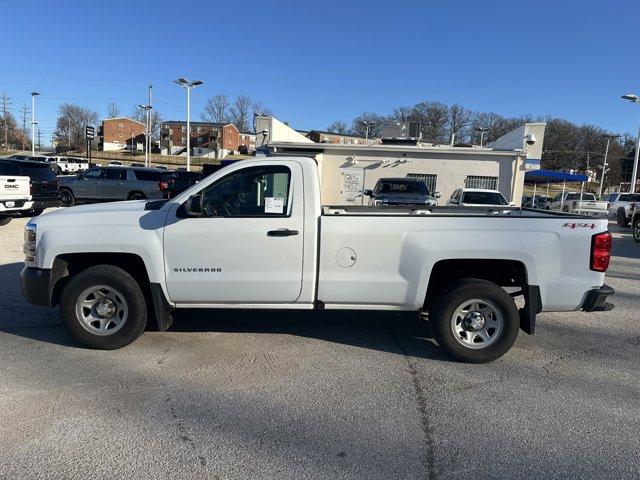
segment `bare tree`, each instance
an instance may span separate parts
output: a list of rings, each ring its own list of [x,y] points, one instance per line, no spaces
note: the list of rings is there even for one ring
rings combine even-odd
[[[346,134],[348,130],[347,124],[345,122],[338,120],[339,121],[334,121],[327,129],[328,132],[340,134]]]
[[[387,118],[371,112],[365,112],[353,119],[352,123],[351,132],[352,134],[364,137],[368,135],[369,138],[380,137],[383,126],[387,123]]]
[[[411,120],[412,112],[413,111],[412,107],[406,106],[401,106],[393,109],[392,114],[390,119],[397,122],[407,122]]]
[[[98,113],[88,108],[68,103],[64,103],[59,108],[59,114],[54,135],[55,141],[62,145],[67,145],[70,143],[72,148],[77,149],[82,149],[85,145],[85,125],[93,126],[97,123],[98,117]]]
[[[120,116],[121,114],[120,108],[118,106],[115,102],[112,102],[108,104],[107,109],[107,117],[110,118],[115,118]]]
[[[251,119],[250,117],[253,112],[253,107],[254,103],[251,98],[245,95],[239,95],[234,101],[232,105],[229,109],[229,120],[237,127],[240,132],[247,132],[251,124]]]
[[[229,120],[229,113],[230,103],[226,94],[219,94],[208,99],[201,117],[202,121],[207,121],[219,123],[227,123]]]
[[[411,120],[421,123],[422,136],[425,140],[438,143],[447,141],[447,126],[449,118],[448,106],[437,102],[422,102],[415,105],[412,110],[411,116]]]
[[[449,107],[449,134],[450,140],[455,135],[455,141],[463,142],[468,140],[468,131],[467,129],[471,123],[473,113],[458,104],[454,104]]]

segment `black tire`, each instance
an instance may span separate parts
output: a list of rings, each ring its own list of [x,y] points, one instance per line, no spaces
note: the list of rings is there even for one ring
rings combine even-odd
[[[633,225],[632,232],[633,239],[635,240],[635,241],[640,243],[640,220]]]
[[[60,311],[63,322],[71,336],[79,342],[91,348],[108,350],[121,348],[136,340],[144,331],[147,321],[147,309],[144,295],[135,279],[127,271],[112,265],[97,265],[83,271],[72,278],[62,291],[60,302]],[[128,313],[121,328],[112,334],[100,335],[91,332],[84,326],[76,310],[76,305],[82,293],[94,286],[104,286],[115,289],[121,294],[128,309]]]
[[[477,279],[462,279],[451,284],[439,293],[439,299],[432,308],[429,316],[435,338],[439,345],[458,361],[473,363],[484,363],[492,361],[502,356],[511,348],[517,337],[519,330],[519,314],[515,303],[509,294],[496,284],[488,281]],[[465,302],[472,299],[479,299],[491,302],[498,310],[502,314],[503,320],[502,330],[492,342],[485,347],[471,348],[466,346],[456,338],[452,324],[455,311]]]
[[[65,188],[60,190],[60,194],[61,206],[66,207],[70,207],[76,205],[76,200],[71,190]]]
[[[10,217],[0,217],[0,226],[4,226],[8,224],[13,219]]]
[[[128,199],[131,200],[141,200],[146,199],[146,197],[143,193],[139,192],[133,192],[129,194]]]
[[[629,226],[629,222],[625,214],[625,210],[621,208],[622,209],[618,209],[617,214],[617,225],[622,227],[626,227]]]

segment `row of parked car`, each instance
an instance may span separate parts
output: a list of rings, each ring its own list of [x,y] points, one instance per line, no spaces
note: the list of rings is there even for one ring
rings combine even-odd
[[[44,163],[48,165],[57,175],[74,174],[79,172],[88,170],[90,166],[89,161],[84,158],[57,156],[51,156],[35,155],[37,156],[16,154],[7,158],[17,160],[24,160]]]
[[[15,215],[37,216],[46,208],[107,201],[170,198],[182,192],[201,179],[202,175],[196,172],[174,171],[157,168],[133,167],[121,165],[94,166],[73,175],[57,176],[50,163],[39,159],[10,157],[0,159],[0,224],[5,224]]]

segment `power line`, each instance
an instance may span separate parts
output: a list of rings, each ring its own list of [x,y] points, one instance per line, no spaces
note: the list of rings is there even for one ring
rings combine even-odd
[[[28,107],[26,102],[25,101],[22,107],[20,107],[19,112],[22,118],[22,133],[21,137],[22,141],[22,150],[25,150],[26,146],[25,147],[26,135],[26,127],[27,117],[31,112],[30,107]]]

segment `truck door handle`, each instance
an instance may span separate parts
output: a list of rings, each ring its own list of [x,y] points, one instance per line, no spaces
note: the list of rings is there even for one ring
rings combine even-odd
[[[267,236],[274,237],[281,237],[297,235],[299,234],[298,230],[292,230],[284,228],[285,229],[281,229],[273,230],[267,232]]]

